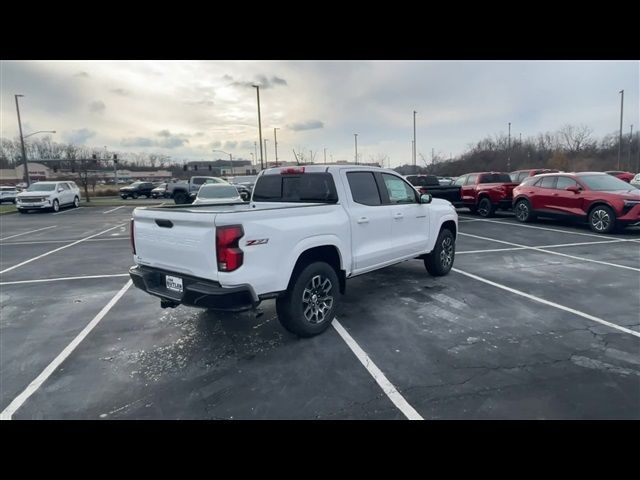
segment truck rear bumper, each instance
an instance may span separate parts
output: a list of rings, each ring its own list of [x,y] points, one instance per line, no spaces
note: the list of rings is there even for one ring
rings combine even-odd
[[[243,285],[230,288],[223,287],[217,282],[184,275],[180,273],[170,272],[145,266],[135,265],[129,269],[130,276],[135,286],[144,291],[161,299],[164,306],[176,306],[180,304],[194,307],[235,312],[253,309],[259,305],[260,301],[250,285]],[[166,288],[166,275],[182,278],[183,289],[181,293]]]

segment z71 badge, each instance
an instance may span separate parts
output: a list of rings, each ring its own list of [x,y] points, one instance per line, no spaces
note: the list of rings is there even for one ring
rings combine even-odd
[[[264,244],[268,243],[268,238],[264,239],[259,239],[251,240],[247,240],[245,245],[248,246],[250,246]]]

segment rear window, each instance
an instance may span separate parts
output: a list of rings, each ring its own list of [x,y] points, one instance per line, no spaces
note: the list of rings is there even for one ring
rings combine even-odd
[[[439,186],[439,179],[435,176],[416,175],[413,175],[405,177],[412,185],[417,186]]]
[[[348,172],[347,177],[354,202],[361,204],[372,206],[381,205],[381,197],[374,176],[372,172]]]
[[[213,199],[234,198],[239,196],[237,189],[233,185],[212,184],[203,186],[199,191],[197,197],[203,199]]]
[[[274,174],[261,176],[257,181],[252,197],[252,201],[277,202],[325,203],[335,203],[338,201],[336,189],[332,176],[328,173],[306,173],[298,175],[284,175]]]
[[[496,173],[494,174],[484,174],[480,176],[479,183],[483,184],[490,183],[512,183],[511,177],[507,174]]]

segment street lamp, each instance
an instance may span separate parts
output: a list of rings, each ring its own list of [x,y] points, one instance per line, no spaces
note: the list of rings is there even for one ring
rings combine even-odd
[[[358,134],[356,133],[354,134],[355,142],[355,163],[357,166],[358,162],[357,143],[357,138]]]
[[[251,85],[255,88],[256,88],[257,93],[257,97],[258,119],[259,132],[260,150],[260,154],[261,170],[264,169],[263,158],[263,153],[262,136],[261,125],[260,102],[259,89],[259,85]]]
[[[229,155],[230,159],[231,169],[231,175],[234,176],[234,170],[233,165],[232,154],[221,150],[213,150],[213,152],[218,152],[223,153],[227,155]]]
[[[275,154],[275,165],[277,168],[278,164],[277,147],[277,135],[276,131],[281,128],[274,128],[274,136]]]
[[[24,136],[22,137],[25,139],[31,136],[42,133],[49,133],[54,134],[57,132],[55,131],[37,131],[32,133],[31,133]]]

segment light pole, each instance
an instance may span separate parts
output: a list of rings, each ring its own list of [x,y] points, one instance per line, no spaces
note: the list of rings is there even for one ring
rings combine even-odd
[[[213,152],[218,152],[223,153],[227,155],[229,155],[230,160],[231,172],[231,176],[234,176],[234,172],[233,163],[232,154],[221,150],[213,150]]]
[[[618,160],[618,165],[617,167],[619,171],[620,169],[621,152],[622,144],[622,139],[623,117],[623,111],[624,93],[624,89],[619,92],[621,95],[620,116],[620,128],[619,139]]]
[[[507,170],[510,171],[511,169],[510,164],[511,144],[510,136],[511,128],[511,122],[509,122],[508,145],[508,153]]]
[[[15,101],[16,105],[19,128],[21,143],[22,156],[23,160],[24,172],[24,180],[28,188],[30,186],[30,182],[28,170],[28,166],[24,141],[22,130],[18,98],[25,96],[21,94],[15,94]]]
[[[277,168],[278,164],[277,145],[277,135],[276,131],[281,128],[274,128],[274,137],[275,155],[275,165]]]
[[[631,153],[632,149],[633,131],[633,124],[631,124],[630,129],[629,143],[628,156],[628,170],[631,171]]]
[[[415,170],[416,164],[416,115],[417,113],[414,109],[413,114],[413,149],[412,153],[413,157],[413,164]]]
[[[358,134],[356,133],[354,134],[355,142],[355,163],[357,166],[358,162],[358,158],[357,145],[357,140]]]
[[[260,154],[261,170],[264,170],[263,155],[262,137],[261,124],[260,102],[259,89],[259,85],[253,85],[254,88],[256,88],[257,93],[257,97],[258,119],[259,132],[260,150]]]
[[[326,164],[326,150],[327,150],[325,146],[323,150],[324,152],[324,164]]]
[[[268,139],[264,139],[264,164],[268,169],[268,163],[267,156],[268,158],[267,151],[267,143]]]

